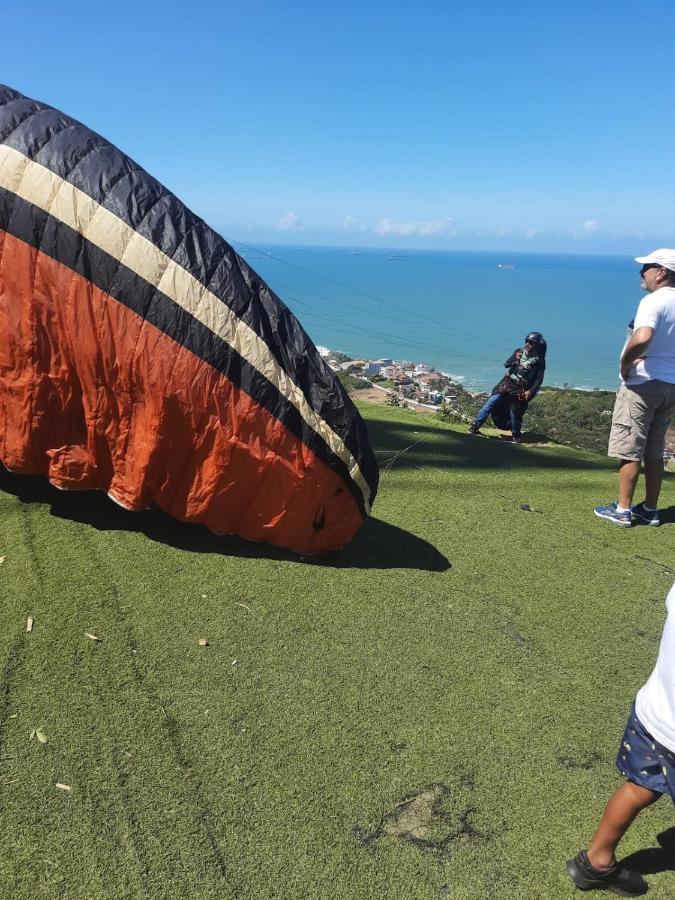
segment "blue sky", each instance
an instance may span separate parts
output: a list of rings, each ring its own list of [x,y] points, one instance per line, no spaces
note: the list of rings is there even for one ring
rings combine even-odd
[[[302,0],[230,2],[91,4],[0,0],[3,17],[3,82],[75,116],[116,143],[229,239],[299,244],[616,253],[631,253],[675,243],[675,91],[674,87],[675,5],[671,2],[569,2],[557,5],[521,2],[344,2],[332,4]]]

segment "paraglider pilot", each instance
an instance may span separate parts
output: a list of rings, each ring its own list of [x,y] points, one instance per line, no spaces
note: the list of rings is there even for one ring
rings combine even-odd
[[[468,430],[470,434],[479,434],[481,427],[491,414],[497,428],[511,430],[513,443],[521,443],[522,420],[529,403],[536,395],[542,384],[545,372],[546,342],[540,332],[531,332],[526,336],[524,346],[514,351],[504,364],[508,371],[498,384],[494,387],[491,395],[485,402]]]

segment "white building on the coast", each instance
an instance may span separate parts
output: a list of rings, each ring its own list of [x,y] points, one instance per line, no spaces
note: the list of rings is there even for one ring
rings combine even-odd
[[[363,373],[366,377],[381,374],[383,369],[392,366],[393,361],[390,359],[379,359],[381,360],[367,361],[364,364]]]
[[[391,380],[395,378],[399,370],[395,365],[391,365],[381,367],[380,374],[386,379]]]

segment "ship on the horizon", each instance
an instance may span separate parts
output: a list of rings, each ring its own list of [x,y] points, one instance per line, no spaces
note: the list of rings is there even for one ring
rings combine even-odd
[[[508,263],[501,263],[497,265],[498,270],[499,269],[508,270],[514,270],[518,267],[514,264]]]

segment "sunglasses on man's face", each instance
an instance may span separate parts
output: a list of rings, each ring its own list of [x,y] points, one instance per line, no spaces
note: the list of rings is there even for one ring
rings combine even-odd
[[[640,275],[644,275],[646,271],[656,268],[660,268],[662,267],[657,264],[646,264],[648,265],[643,265],[641,269],[640,270]]]

